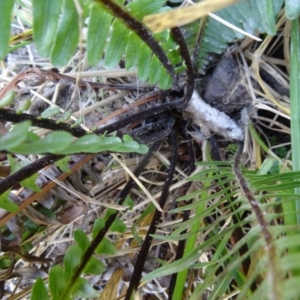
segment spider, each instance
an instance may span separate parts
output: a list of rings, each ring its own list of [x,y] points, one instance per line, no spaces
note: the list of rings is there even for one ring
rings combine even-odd
[[[174,174],[178,156],[177,151],[177,135],[176,131],[179,127],[180,132],[187,140],[190,160],[189,165],[189,174],[194,170],[195,156],[193,150],[192,141],[187,137],[187,133],[183,129],[186,125],[173,115],[189,110],[189,101],[195,98],[194,91],[195,79],[193,62],[190,56],[189,51],[181,32],[178,27],[170,30],[179,47],[179,51],[186,65],[186,82],[185,86],[180,88],[176,78],[175,73],[159,45],[141,23],[123,11],[119,11],[119,8],[112,2],[108,2],[110,9],[147,43],[158,56],[163,64],[172,76],[174,81],[174,88],[167,92],[154,92],[154,97],[162,99],[168,97],[170,101],[155,106],[98,129],[92,133],[100,134],[116,132],[121,135],[125,129],[128,130],[127,126],[131,125],[133,120],[136,123],[144,121],[145,125],[139,127],[127,132],[140,141],[149,145],[149,151],[135,169],[134,174],[137,177],[141,174],[153,154],[159,147],[162,141],[167,138],[169,139],[171,152],[170,164],[159,201],[160,207],[164,207],[168,197],[170,187],[174,179]],[[136,260],[135,265],[125,300],[129,300],[133,292],[138,289],[144,265],[153,239],[152,237],[161,218],[162,212],[156,209],[152,220],[141,248]],[[17,115],[10,110],[0,109],[0,120],[15,122],[20,122],[27,119],[31,120],[33,125],[54,130],[65,130],[70,132],[75,137],[81,137],[87,133],[79,127],[71,127],[70,125],[62,123],[58,124],[55,121],[39,119],[32,115],[26,114]],[[58,155],[46,155],[15,173],[0,182],[0,194],[7,190],[17,183],[32,175],[46,166],[53,163],[63,157]],[[92,241],[90,245],[84,254],[80,264],[73,276],[73,283],[80,276],[86,264],[95,251],[100,242],[102,241],[116,217],[117,217],[118,211],[110,215],[106,222],[104,227]],[[133,179],[129,179],[122,191],[116,196],[116,203],[121,205],[130,192],[134,185]],[[171,278],[169,288],[169,297],[171,300],[176,280],[176,273]],[[182,258],[184,249],[184,241],[180,241],[177,250],[176,259]],[[186,212],[183,216],[183,220],[187,220],[190,215]],[[112,88],[118,88],[117,85]],[[157,131],[162,128],[164,130]],[[7,219],[3,218],[3,222]]]

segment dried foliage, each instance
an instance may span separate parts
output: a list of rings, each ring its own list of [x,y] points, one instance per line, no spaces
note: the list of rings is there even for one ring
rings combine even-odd
[[[164,1],[135,0],[122,4],[118,1],[59,0],[45,1],[10,0],[0,4],[0,26],[1,32],[0,57],[6,58],[2,65],[0,99],[0,224],[1,230],[0,291],[2,299],[130,299],[134,296],[145,299],[298,299],[300,294],[299,277],[299,226],[296,213],[299,172],[291,172],[290,136],[289,61],[290,54],[289,41],[290,24],[285,16],[297,18],[288,0],[282,10],[283,0],[263,1],[247,0],[217,12],[218,16],[251,34],[266,33],[261,44],[256,41],[222,25],[210,17],[187,25],[181,30],[175,28],[154,34],[147,30],[142,20],[146,16],[170,10]],[[177,0],[166,3],[178,7]]]

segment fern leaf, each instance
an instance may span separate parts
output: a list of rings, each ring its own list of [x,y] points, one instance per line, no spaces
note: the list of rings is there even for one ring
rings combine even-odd
[[[174,67],[170,68],[166,67],[166,64],[176,66],[181,65],[182,61],[178,51],[174,53],[170,53],[175,44],[171,36],[168,32],[159,35],[155,35],[155,40],[160,44],[155,47],[161,47],[160,51],[165,58],[165,64],[157,57],[158,53],[146,42],[142,40],[140,36],[130,28],[126,26],[124,22],[117,18],[112,19],[113,11],[99,1],[92,9],[88,36],[88,57],[90,63],[95,63],[104,51],[104,65],[108,68],[114,68],[123,58],[124,60],[126,69],[137,69],[139,79],[143,81],[149,80],[152,84],[159,83],[160,88],[165,89],[169,88],[172,83],[172,79],[170,75],[175,76],[169,71]],[[152,0],[140,0],[131,2],[125,6],[120,6],[120,8],[128,13],[139,21],[146,15],[154,13],[160,10],[166,1],[162,0],[150,1]],[[109,30],[106,22],[105,28],[99,32],[99,28],[96,28],[94,24],[98,21],[93,19],[96,14],[97,9],[97,18],[105,12],[111,14]],[[92,47],[98,35],[100,38],[100,46]],[[147,29],[140,29],[145,33]],[[168,56],[174,56],[175,53],[176,59]],[[140,28],[142,25],[138,25]]]
[[[266,0],[262,1],[252,0],[247,0],[221,10],[215,13],[218,16],[249,33],[252,34],[257,30],[261,33],[266,33],[272,35],[276,34],[275,25],[277,16],[285,0]],[[245,37],[240,33],[229,28],[210,17],[209,16],[204,35],[203,40],[199,50],[197,65],[199,72],[203,74],[209,60],[209,55],[212,53],[221,54],[227,48],[229,43],[233,43],[238,39],[242,39]],[[192,38],[196,33],[198,29],[197,24],[192,24],[186,28],[191,31],[186,37],[191,49],[193,48],[194,39]]]
[[[4,59],[7,53],[8,49],[9,36],[10,32],[11,18],[11,14],[14,3],[14,0],[8,0],[6,1],[1,1],[0,4],[0,60]]]

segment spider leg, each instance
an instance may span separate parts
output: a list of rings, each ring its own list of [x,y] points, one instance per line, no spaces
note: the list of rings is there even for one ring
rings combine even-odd
[[[192,140],[188,138],[188,136],[186,128],[182,130],[182,134],[187,141],[188,151],[190,159],[190,162],[188,174],[189,176],[195,169],[195,163],[196,161],[194,149]],[[178,260],[183,257],[185,248],[186,240],[179,240],[178,245],[176,253],[175,261]],[[172,299],[176,282],[178,273],[173,273],[175,274],[172,274],[169,286],[169,299]],[[183,213],[183,218],[182,222],[184,222],[188,220],[190,215],[190,211],[186,209]],[[190,201],[184,201],[187,205],[191,203],[191,199]],[[190,186],[191,186],[192,182],[188,182],[188,190]],[[187,232],[187,230],[186,230],[181,233],[183,234]]]
[[[126,300],[130,300],[133,292],[137,289],[140,282],[141,277],[143,269],[153,238],[152,236],[156,231],[157,224],[158,224],[162,214],[163,213],[156,209],[144,241],[140,251],[138,255],[130,282],[125,299]],[[169,193],[169,189],[172,183],[173,178],[175,170],[177,159],[177,141],[175,131],[173,128],[170,135],[171,147],[171,157],[170,166],[161,195],[159,201],[160,206],[163,208],[167,200]]]

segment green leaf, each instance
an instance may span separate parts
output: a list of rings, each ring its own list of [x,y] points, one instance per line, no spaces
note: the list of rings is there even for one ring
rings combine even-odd
[[[15,173],[16,172],[25,166],[26,166],[26,163],[22,161],[18,162],[16,158],[15,160],[9,153],[7,156],[11,169],[11,174]]]
[[[55,39],[53,48],[51,54],[51,60],[54,65],[58,66],[62,66],[66,65],[71,58],[75,51],[76,50],[79,38],[79,19],[77,11],[73,0],[63,0],[62,15],[61,15],[59,24]]]
[[[138,64],[138,76],[141,81],[146,81],[149,77],[149,73],[151,66],[151,51],[149,47],[145,44],[142,45],[141,50],[139,57]]]
[[[10,148],[9,151],[16,153],[30,154],[49,153],[59,153],[64,149],[71,143],[73,138],[71,134],[67,132],[52,132],[45,137],[35,142],[31,143],[23,143],[23,144],[16,147]]]
[[[94,239],[101,229],[104,228],[105,224],[105,223],[104,219],[100,218],[98,218],[94,223],[93,229],[92,232],[92,239]]]
[[[1,208],[9,212],[17,212],[19,210],[19,206],[14,203],[13,202],[9,200],[10,188],[9,190],[0,195],[0,208]]]
[[[62,0],[42,0],[44,1],[36,0],[32,0],[33,16],[33,35],[35,44],[40,55],[46,57],[50,55],[51,48],[52,48],[61,9]]]
[[[2,257],[1,255],[0,262],[0,269],[6,269],[10,267],[12,263],[14,263],[11,256],[9,255],[3,255]]]
[[[141,20],[147,15],[152,14],[159,11],[158,10],[166,3],[166,0],[138,0],[140,1],[136,1],[130,2],[127,6],[127,7],[132,14],[138,19]]]
[[[99,292],[97,292],[85,278],[80,277],[76,282],[76,283],[72,292],[73,296],[81,298],[95,298],[100,296]]]
[[[93,65],[97,64],[102,57],[112,19],[113,19],[111,15],[104,10],[103,7],[95,3],[90,6],[90,14],[88,26],[87,49],[87,54],[88,62]]]
[[[52,267],[51,268],[49,274],[49,287],[51,292],[52,298],[52,300],[58,300],[66,284],[66,282],[63,270],[61,266],[57,265]]]
[[[42,189],[38,186],[37,186],[35,182],[39,175],[40,174],[36,173],[35,174],[24,180],[20,183],[22,187],[28,188],[38,193],[42,192]]]
[[[9,37],[10,37],[11,17],[12,9],[14,4],[14,0],[6,0],[4,1],[0,1],[0,60],[4,59],[8,51]]]
[[[81,230],[78,230],[74,231],[74,238],[80,248],[83,252],[87,250],[87,249],[90,245],[90,242],[86,234],[86,233]]]
[[[110,228],[110,231],[114,232],[118,232],[122,233],[126,232],[127,228],[127,227],[123,221],[117,218],[116,218]]]
[[[46,109],[46,110],[42,112],[41,117],[44,118],[49,118],[53,116],[55,116],[60,113],[60,107],[58,106],[50,106],[50,107]]]
[[[68,280],[71,276],[75,269],[79,264],[81,260],[82,252],[79,246],[77,245],[72,245],[67,251],[67,252],[64,258],[64,268],[65,278]]]
[[[104,238],[99,245],[96,250],[96,253],[99,254],[113,254],[116,252],[116,248],[115,247],[108,239]],[[105,223],[104,219],[100,218],[98,218],[95,222],[93,227],[92,236],[93,240],[96,237],[100,230],[104,228],[105,224]]]
[[[9,91],[9,92],[4,95],[4,96],[0,101],[0,108],[4,107],[11,104],[14,100],[16,96],[16,92],[14,91]]]
[[[24,187],[27,187],[31,189],[36,192],[40,192],[42,191],[35,183],[36,180],[38,176],[38,173],[36,173],[34,174],[28,178],[24,179],[26,180],[21,181],[21,185]],[[15,173],[16,172],[25,166],[27,164],[22,161],[18,162],[17,160],[12,158],[12,156],[8,154],[7,157],[10,164],[11,170],[11,174]]]
[[[54,164],[63,172],[67,173],[71,173],[71,169],[69,168],[68,164],[70,160],[70,156],[65,156],[63,159],[59,160]]]
[[[161,68],[162,70],[161,64],[159,60],[156,55],[152,55],[151,62],[151,68],[149,70],[149,82],[150,84],[154,84],[159,80],[160,76]]]
[[[48,293],[43,280],[42,278],[37,278],[35,282],[33,287],[31,296],[30,300],[42,300],[40,299],[46,300],[50,299],[48,295]]]
[[[94,134],[89,134],[91,135],[86,135],[74,141],[74,142],[61,152],[62,153],[94,153],[98,151],[96,149],[102,141],[103,142],[104,139],[106,139]]]
[[[160,89],[161,89],[165,90],[169,88],[172,83],[172,79],[171,76],[170,76],[165,68],[161,68],[160,78],[159,81],[159,85]]]
[[[112,255],[116,253],[116,249],[113,243],[111,242],[106,238],[104,238],[99,245],[96,250],[96,253],[99,254],[103,254]]]
[[[125,52],[125,66],[127,70],[129,70],[134,69],[134,68],[137,64],[139,56],[139,54],[143,44],[138,36],[138,35],[133,32],[132,32],[129,34],[128,41]]]
[[[31,125],[31,121],[24,121],[15,126],[14,127],[11,131],[0,137],[0,151],[2,150],[6,150],[10,149],[19,145],[24,141],[26,140],[28,131]]]
[[[134,152],[138,153],[145,154],[148,152],[148,148],[147,146],[142,144],[138,144],[137,142],[133,141],[127,141],[129,142],[125,142],[120,145],[117,150],[119,152]]]
[[[273,10],[272,1],[270,0],[257,0],[255,1],[251,1],[251,4],[253,9],[258,11],[260,18],[261,21],[265,32],[272,36],[276,35],[275,18]]]
[[[122,205],[126,207],[127,205],[131,211],[132,210],[134,206],[134,201],[128,196],[127,196],[124,201]]]
[[[103,273],[106,268],[102,262],[96,258],[95,257],[91,257],[86,266],[84,270],[84,273],[87,274],[98,275],[102,273]]]
[[[16,114],[20,114],[28,110],[31,106],[31,100],[27,98],[27,99],[24,100],[17,109],[16,112]]]
[[[127,228],[124,222],[117,218],[116,218],[111,225],[109,230],[115,232],[119,232],[123,233],[125,232]],[[104,218],[105,223],[111,215],[116,213],[116,210],[112,209],[108,209],[106,214]]]
[[[101,137],[97,135],[92,134],[81,137],[64,149],[60,151],[56,151],[55,153],[60,154],[84,153],[97,153],[105,151],[121,151],[122,147],[122,142],[120,138],[116,137]],[[130,152],[131,150],[124,144],[126,148],[125,152]],[[145,150],[142,147],[143,151]]]
[[[108,46],[106,50],[106,54],[105,56],[104,63],[107,68],[112,68],[116,66],[120,61],[125,50],[127,43],[129,35],[129,31],[125,25],[120,21],[116,18],[114,22],[113,21],[112,31]]]
[[[146,275],[142,280],[143,283],[147,282],[156,278],[166,276],[175,273],[177,273],[187,268],[192,265],[198,260],[200,255],[199,251],[199,247],[197,247],[187,255],[184,257],[170,264],[166,265],[163,266],[158,269],[155,270]]]
[[[65,111],[61,116],[60,115],[56,122],[58,125],[60,122],[64,122],[68,120],[69,120],[72,115],[72,111],[70,110]]]
[[[300,13],[300,2],[295,0],[285,0],[285,10],[286,16],[288,19],[293,20],[299,17]]]

